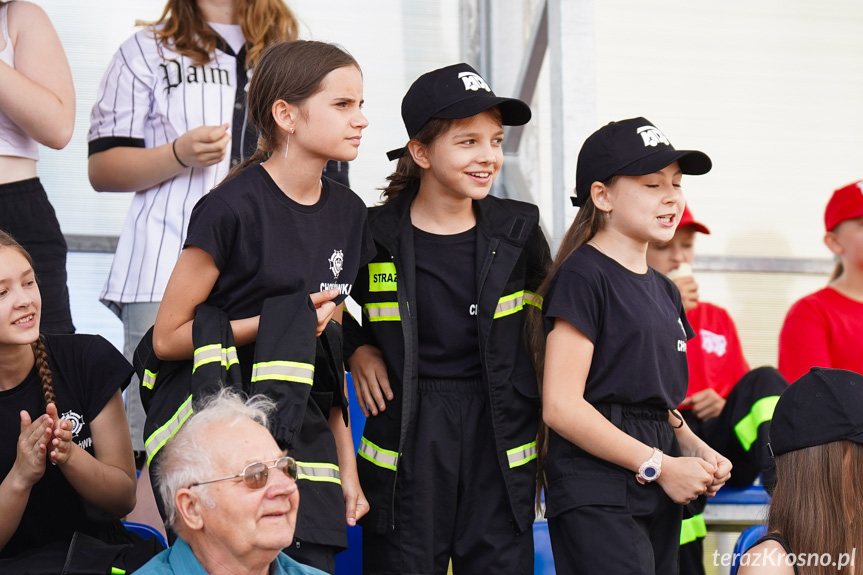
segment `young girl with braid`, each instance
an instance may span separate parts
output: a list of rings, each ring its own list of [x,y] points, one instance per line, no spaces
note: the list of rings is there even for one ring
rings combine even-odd
[[[76,531],[111,543],[131,540],[118,519],[134,508],[136,479],[132,449],[120,391],[129,382],[133,368],[111,344],[97,335],[40,335],[42,301],[29,254],[10,236],[0,230],[0,479],[0,572],[20,572],[8,563],[27,554],[37,558],[46,544],[67,547]]]

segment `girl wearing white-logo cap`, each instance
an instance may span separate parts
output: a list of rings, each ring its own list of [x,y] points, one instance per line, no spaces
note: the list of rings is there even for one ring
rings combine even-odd
[[[585,141],[578,157],[575,205],[581,207],[561,246],[540,294],[545,296],[542,322],[534,315],[535,351],[544,361],[542,391],[543,420],[549,429],[546,445],[541,445],[540,457],[545,459],[546,512],[557,571],[586,574],[628,573],[659,574],[676,573],[682,505],[703,493],[713,495],[730,476],[731,463],[694,435],[675,411],[687,390],[686,342],[693,334],[685,316],[680,294],[672,281],[648,267],[645,257],[649,242],[668,242],[673,236],[685,205],[681,189],[682,174],[704,174],[712,167],[708,156],[698,151],[676,151],[661,132],[643,117],[608,123]]]
[[[402,114],[410,140],[406,147],[388,154],[400,160],[384,191],[385,203],[370,210],[369,222],[378,250],[376,258],[359,272],[353,296],[363,307],[362,327],[346,318],[346,350],[359,403],[368,416],[356,465],[372,510],[362,521],[364,573],[444,574],[451,559],[454,574],[533,574],[533,501],[536,467],[535,440],[539,417],[536,380],[524,340],[524,308],[538,304],[534,293],[550,261],[549,249],[538,224],[538,208],[529,204],[488,196],[501,167],[504,125],[524,125],[530,118],[530,109],[523,101],[495,96],[481,76],[467,64],[456,64],[424,74],[413,83],[402,102]]]

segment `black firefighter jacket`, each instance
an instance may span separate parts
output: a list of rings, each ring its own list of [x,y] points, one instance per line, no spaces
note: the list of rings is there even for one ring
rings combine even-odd
[[[242,364],[235,346],[228,315],[206,302],[197,306],[193,327],[194,359],[185,361],[161,361],[152,350],[152,327],[135,351],[134,364],[141,380],[141,398],[147,414],[144,430],[145,445],[151,470],[157,467],[160,452],[192,413],[198,401],[222,387],[231,387],[248,395],[265,394],[277,404],[270,422],[270,430],[276,440],[298,462],[298,484],[302,502],[297,520],[296,537],[304,541],[339,547],[347,547],[344,507],[335,442],[328,420],[331,407],[341,407],[346,426],[348,416],[341,357],[342,335],[340,326],[332,321],[320,338],[316,337],[317,316],[308,295],[300,293],[270,298],[263,305],[253,359]]]
[[[483,381],[487,385],[498,460],[505,481],[513,518],[519,532],[530,529],[535,515],[536,436],[540,414],[536,377],[525,343],[524,326],[527,305],[542,306],[535,293],[550,264],[550,250],[540,228],[537,208],[531,204],[489,196],[473,203],[477,217],[476,258],[479,350],[483,369]],[[359,345],[371,344],[382,350],[394,396],[386,410],[367,420],[358,453],[357,466],[362,488],[370,503],[370,512],[361,520],[362,526],[382,534],[394,528],[393,504],[399,460],[415,414],[418,363],[413,234],[409,207],[418,190],[415,185],[384,205],[369,209],[369,225],[378,249],[375,259],[359,272],[351,295],[362,308],[362,326],[345,314],[345,357],[349,357]]]

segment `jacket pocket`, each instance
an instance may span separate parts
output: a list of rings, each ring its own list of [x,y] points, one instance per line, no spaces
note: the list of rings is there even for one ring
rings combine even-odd
[[[536,377],[533,372],[528,372],[513,377],[511,380],[512,385],[518,393],[525,397],[535,400],[539,398],[538,387]]]

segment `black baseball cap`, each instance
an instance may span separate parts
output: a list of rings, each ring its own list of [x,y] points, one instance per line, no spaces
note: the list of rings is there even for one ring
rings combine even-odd
[[[431,118],[454,119],[469,118],[493,107],[499,108],[503,125],[524,125],[531,119],[531,111],[528,105],[521,100],[496,96],[487,83],[474,68],[465,63],[459,63],[425,73],[415,80],[402,100],[401,113],[409,138],[413,138]],[[393,160],[407,153],[406,147],[387,152],[388,159]]]
[[[770,447],[774,455],[779,455],[792,451],[845,439],[863,444],[863,375],[847,370],[814,367],[785,389],[777,402],[769,429]]]
[[[640,176],[656,172],[677,161],[683,173],[690,175],[699,175],[707,173],[713,167],[710,159],[704,152],[689,150],[676,150],[662,132],[644,117],[637,117],[607,124],[589,136],[585,141],[578,155],[576,181],[576,195],[573,199],[573,204],[581,207],[589,196],[593,182],[606,180],[615,175]]]

